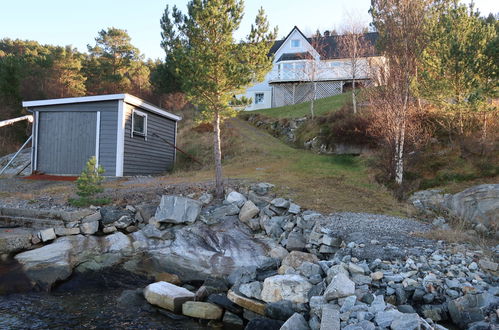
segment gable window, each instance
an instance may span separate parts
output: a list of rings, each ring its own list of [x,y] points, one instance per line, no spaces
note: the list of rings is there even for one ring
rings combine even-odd
[[[255,93],[255,104],[262,104],[264,101],[264,93]]]
[[[143,112],[137,110],[133,110],[132,117],[132,137],[135,136],[141,136],[146,137],[147,135],[147,114]]]
[[[300,47],[300,40],[298,39],[294,39],[292,40],[291,41],[291,47],[295,48]]]

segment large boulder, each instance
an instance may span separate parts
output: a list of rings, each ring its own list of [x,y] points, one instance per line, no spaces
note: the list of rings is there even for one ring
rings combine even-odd
[[[156,218],[158,222],[163,222],[179,224],[184,223],[193,223],[197,218],[201,212],[202,204],[200,201],[195,200],[184,197],[178,196],[167,195],[163,195],[160,204],[157,209],[154,217]]]
[[[211,303],[206,302],[192,301],[185,301],[182,306],[182,313],[187,316],[203,319],[216,320],[221,318],[223,313],[223,309],[216,305]]]
[[[16,252],[27,249],[31,246],[32,231],[26,229],[22,229],[16,228],[17,229],[12,229],[8,231],[0,231],[0,254],[8,254]]]
[[[186,301],[194,300],[195,294],[184,288],[165,282],[161,281],[148,285],[144,290],[144,297],[149,303],[174,312],[179,314],[182,310],[182,306]]]
[[[305,278],[299,275],[274,275],[276,276],[269,277],[264,280],[263,288],[261,294],[262,300],[266,302],[276,302],[282,300],[288,300],[295,303],[308,303],[308,294],[313,285]]]
[[[499,304],[499,298],[493,297],[487,293],[483,293],[481,294],[467,294],[459,298],[453,300],[449,302],[448,307],[453,322],[463,328],[466,328],[468,324],[479,321],[482,321],[485,317],[488,307],[494,304]]]
[[[474,186],[467,189],[456,194],[443,194],[438,190],[427,190],[417,192],[411,196],[410,200],[415,207],[421,211],[427,213],[438,213],[444,211],[451,215],[459,218],[471,224],[481,224],[489,228],[497,224],[499,220],[499,184],[484,184],[482,185]]]

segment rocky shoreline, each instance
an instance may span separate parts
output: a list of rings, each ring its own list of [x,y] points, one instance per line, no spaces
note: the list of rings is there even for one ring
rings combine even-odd
[[[444,329],[439,323],[452,323],[460,328],[481,329],[493,328],[498,322],[499,305],[498,266],[484,251],[466,244],[449,244],[416,237],[413,233],[430,231],[434,227],[414,220],[369,214],[343,213],[325,215],[309,210],[303,210],[293,202],[273,195],[271,184],[261,183],[228,192],[223,201],[216,201],[208,192],[185,196],[163,195],[160,204],[129,205],[125,208],[107,207],[85,210],[79,220],[64,222],[64,227],[46,229],[31,237],[37,248],[14,254],[15,258],[35,289],[48,290],[55,284],[68,279],[74,272],[83,273],[119,266],[132,273],[143,274],[155,279],[153,283],[137,290],[125,291],[120,299],[143,300],[164,310],[209,322],[210,326],[253,329]],[[499,246],[491,250],[497,255]]]

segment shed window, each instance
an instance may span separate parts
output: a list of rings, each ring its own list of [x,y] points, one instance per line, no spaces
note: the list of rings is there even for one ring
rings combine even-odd
[[[291,40],[291,47],[295,48],[300,47],[300,40],[298,39],[293,39],[295,40]]]
[[[264,93],[255,93],[255,104],[262,104],[264,101]]]
[[[132,136],[136,135],[141,136],[147,136],[147,114],[140,111],[134,110],[133,109],[132,120]]]

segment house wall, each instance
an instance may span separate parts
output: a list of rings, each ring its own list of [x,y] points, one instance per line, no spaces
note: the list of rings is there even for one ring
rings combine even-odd
[[[170,142],[171,144],[175,145],[176,133],[176,123],[172,120],[155,114],[149,111],[124,103],[124,121],[125,119],[124,140],[123,175],[161,174],[173,168],[175,157],[175,148],[169,145],[153,134],[156,134]],[[132,114],[135,109],[147,114],[147,137],[132,135]]]
[[[42,117],[44,112],[55,112],[59,113],[72,112],[93,112],[95,113],[100,112],[99,163],[104,167],[105,171],[104,175],[115,175],[116,146],[116,134],[118,101],[112,101],[96,102],[42,106],[34,108],[35,114],[35,119]],[[40,136],[50,136],[61,143],[61,149],[66,141],[70,141],[79,134],[91,134],[95,139],[96,129],[95,124],[92,123],[93,129],[87,127],[88,133],[82,132],[78,130],[78,124],[71,130],[65,129],[76,123],[83,123],[88,119],[83,115],[70,117],[62,115],[51,118],[56,122],[44,127],[35,120],[34,133],[34,145],[38,146]],[[54,157],[54,164],[62,153],[56,149],[49,152],[54,155],[40,154],[45,151],[37,149],[33,152],[32,160],[37,160],[33,170],[39,170],[37,166],[41,155],[42,161],[44,156]],[[60,159],[60,161],[71,162],[71,156],[66,155],[64,159]],[[77,173],[61,173],[51,172],[54,174],[79,174],[81,170]],[[82,152],[75,147],[74,153]],[[71,122],[65,122],[66,119],[71,120]],[[45,132],[48,128],[52,132]],[[91,156],[96,155],[94,150]],[[78,168],[84,169],[79,164]]]

